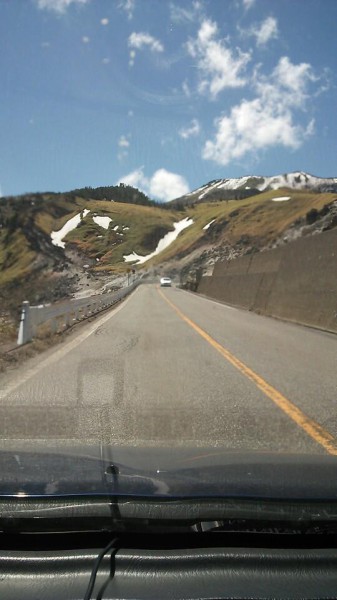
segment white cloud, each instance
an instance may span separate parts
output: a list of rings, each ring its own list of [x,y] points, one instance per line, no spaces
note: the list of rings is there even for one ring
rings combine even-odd
[[[252,35],[256,37],[256,42],[258,46],[264,46],[269,40],[278,38],[278,29],[277,20],[273,17],[268,17],[259,25],[253,25],[248,32],[251,36]]]
[[[125,137],[127,136],[122,135],[119,139],[118,144],[119,147],[124,148],[129,148],[130,144],[129,140]]]
[[[250,10],[248,9],[252,8],[255,3],[255,0],[243,0],[243,6],[245,10]]]
[[[280,113],[274,105],[265,106],[259,97],[252,101],[243,101],[232,109],[229,116],[221,116],[216,122],[217,132],[213,141],[208,140],[203,150],[203,158],[212,160],[221,165],[226,165],[234,159],[239,159],[247,153],[278,145],[295,148],[300,145],[303,133],[300,127],[294,125],[290,110],[284,110]]]
[[[190,39],[186,45],[188,53],[197,60],[197,65],[201,74],[201,78],[198,89],[200,93],[209,93],[211,98],[214,100],[223,89],[241,87],[246,84],[246,80],[243,76],[243,72],[251,57],[249,53],[245,53],[237,49],[236,52],[226,46],[224,42],[217,38],[218,34],[218,28],[216,23],[206,18],[202,22],[196,39]]]
[[[308,63],[301,63],[297,65],[291,63],[288,57],[285,56],[280,59],[278,64],[274,71],[274,78],[279,81],[280,85],[284,86],[301,97],[301,100],[305,94],[308,82],[318,81],[318,78],[314,74],[311,65]]]
[[[134,116],[134,112],[131,108],[128,112],[128,117],[132,118]]]
[[[200,132],[200,125],[197,119],[193,119],[189,127],[183,128],[179,131],[179,135],[184,139],[187,139],[194,136],[198,136]]]
[[[102,24],[100,25],[107,26],[109,23],[109,19],[107,18],[102,18],[100,22]]]
[[[36,0],[37,7],[40,9],[45,9],[53,11],[60,14],[65,13],[69,6],[73,4],[76,5],[82,5],[86,4],[91,0]]]
[[[131,68],[134,64],[134,62],[136,55],[136,54],[135,50],[131,50],[129,54],[129,65]]]
[[[129,55],[129,66],[133,67],[136,55],[136,49],[141,50],[147,48],[154,53],[160,53],[164,51],[164,47],[160,41],[149,34],[145,32],[133,32],[129,37],[128,41],[128,45],[131,49]]]
[[[136,188],[140,189],[145,192],[145,188],[148,184],[148,180],[144,175],[143,171],[143,167],[139,167],[141,168],[137,169],[130,173],[122,177],[117,183],[117,185],[120,183],[124,183],[133,187],[138,187]]]
[[[118,160],[120,161],[128,157],[128,151],[130,146],[130,142],[128,138],[124,135],[121,135],[118,141],[119,151],[117,155]]]
[[[90,42],[90,38],[88,36],[84,36],[82,37],[82,41],[84,44],[88,44]]]
[[[102,64],[106,65],[110,63],[110,58],[106,57],[102,59]]]
[[[170,172],[163,168],[156,171],[153,175],[150,181],[150,193],[156,198],[166,201],[182,196],[190,191],[186,179],[180,175]]]
[[[286,105],[295,107],[304,108],[305,102],[308,98],[308,87],[310,83],[316,82],[320,79],[315,76],[311,65],[307,63],[293,64],[287,56],[283,56],[279,61],[269,78],[256,74],[255,77],[255,86],[258,93],[264,101],[276,104],[280,103],[280,107]]]
[[[311,65],[304,63],[297,65],[292,64],[288,57],[282,57],[269,78],[256,74],[254,84],[257,95],[252,101],[244,99],[241,103],[233,107],[228,115],[220,116],[215,122],[216,130],[214,139],[206,142],[203,151],[203,158],[224,165],[234,160],[240,159],[248,153],[254,153],[275,146],[281,146],[293,149],[298,148],[308,136],[312,135],[314,128],[314,120],[310,121],[306,126],[295,123],[296,109],[305,110],[306,102],[308,98],[308,85],[318,79],[313,75]]]
[[[170,18],[172,22],[179,24],[193,23],[199,18],[203,5],[201,1],[195,0],[188,8],[178,5],[173,2],[171,2],[169,6],[170,10]]]
[[[163,168],[159,169],[153,173],[152,177],[149,178],[144,175],[143,167],[141,167],[121,178],[118,183],[122,182],[128,185],[138,188],[151,197],[166,202],[190,192],[186,179],[180,175],[169,171]]]
[[[118,7],[123,10],[124,10],[127,15],[128,19],[131,20],[133,16],[133,13],[135,9],[135,0],[120,0]]]
[[[163,52],[164,48],[160,41],[149,34],[144,32],[134,32],[129,36],[128,43],[129,47],[140,50],[144,48],[144,47],[148,47],[152,52]]]

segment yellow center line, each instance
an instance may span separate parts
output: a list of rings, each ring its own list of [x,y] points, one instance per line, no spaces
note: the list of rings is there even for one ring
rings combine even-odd
[[[176,312],[178,316],[190,326],[230,363],[250,380],[290,418],[310,436],[313,440],[319,444],[330,454],[337,455],[337,440],[327,431],[320,425],[305,414],[300,409],[277,390],[225,348],[189,318],[158,289],[159,293],[162,297],[171,307]]]

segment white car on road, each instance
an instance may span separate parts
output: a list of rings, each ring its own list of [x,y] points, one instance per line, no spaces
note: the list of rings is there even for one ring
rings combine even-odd
[[[163,277],[160,279],[160,283],[161,287],[171,287],[172,283],[172,280],[168,277]]]

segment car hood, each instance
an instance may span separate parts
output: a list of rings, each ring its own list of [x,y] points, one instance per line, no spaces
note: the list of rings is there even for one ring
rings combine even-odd
[[[25,444],[24,448],[7,449],[0,451],[0,496],[37,496],[112,495],[116,497],[176,498],[221,498],[305,500],[337,500],[337,457],[325,455],[290,455],[284,454],[231,452],[220,448],[140,448],[105,446],[68,446],[56,447]]]

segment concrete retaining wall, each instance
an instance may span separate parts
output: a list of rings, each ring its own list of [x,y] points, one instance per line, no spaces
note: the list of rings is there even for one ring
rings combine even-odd
[[[256,312],[328,330],[337,332],[337,228],[330,231],[300,239],[290,244],[276,249],[247,256],[230,261],[216,263],[212,276],[203,277],[198,288],[198,292],[213,298]]]

